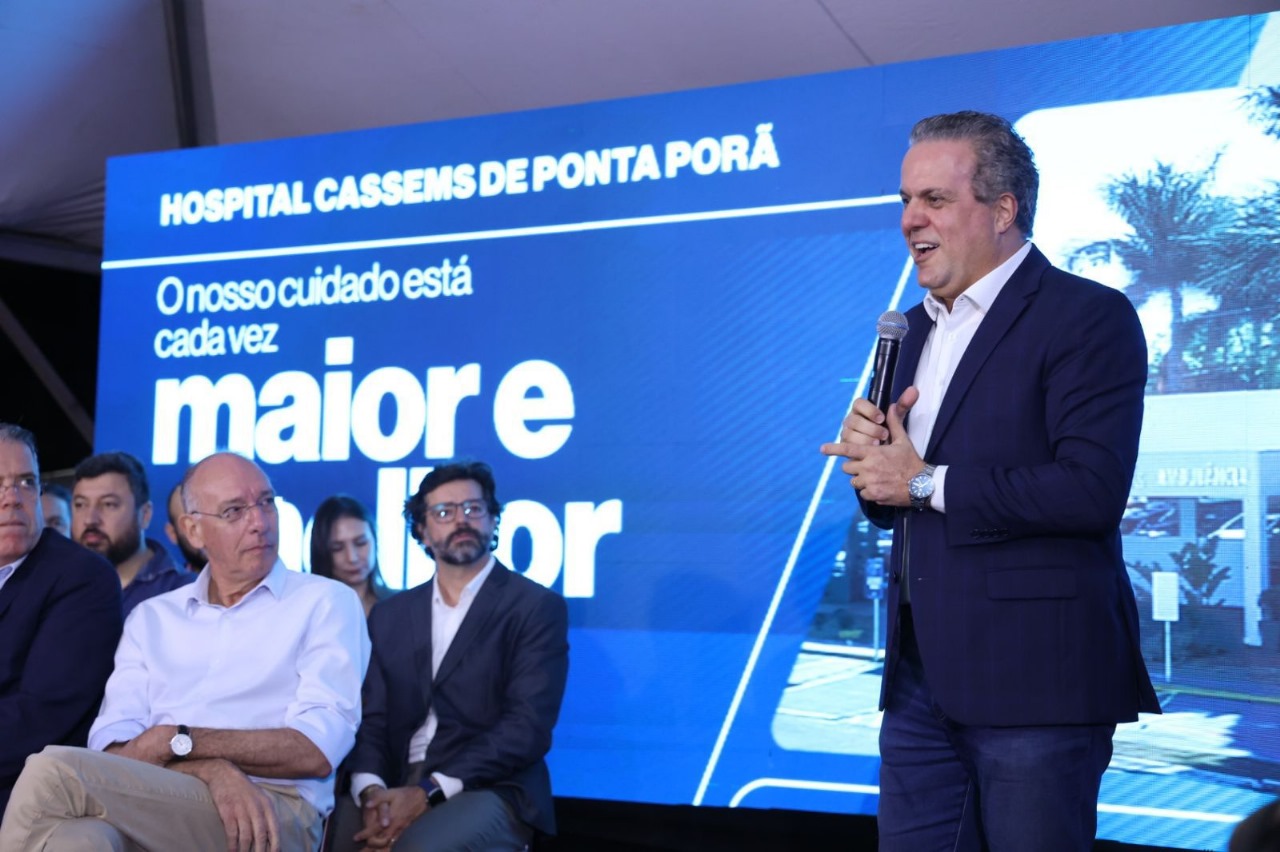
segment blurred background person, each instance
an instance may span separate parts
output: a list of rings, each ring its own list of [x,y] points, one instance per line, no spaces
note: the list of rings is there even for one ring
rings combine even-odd
[[[52,529],[66,537],[70,537],[71,512],[71,493],[65,486],[52,482],[47,482],[42,485],[41,501],[44,517],[44,527]]]
[[[376,532],[372,514],[366,506],[354,497],[338,493],[320,503],[314,518],[310,545],[312,573],[337,580],[353,588],[359,596],[367,616],[376,603],[394,594],[381,578],[377,563]]]
[[[1280,799],[1261,808],[1238,824],[1231,835],[1228,848],[1229,852],[1280,852]]]
[[[168,521],[165,526],[165,532],[168,539],[179,549],[190,572],[197,573],[203,569],[207,562],[207,558],[203,551],[190,543],[179,520],[185,512],[181,500],[181,481],[170,491],[167,506]]]

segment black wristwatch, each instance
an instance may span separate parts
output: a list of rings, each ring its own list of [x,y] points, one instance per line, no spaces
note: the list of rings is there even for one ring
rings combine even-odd
[[[421,781],[420,785],[427,795],[427,800],[428,804],[432,809],[441,805],[447,802],[447,797],[444,791],[435,781],[428,777]]]

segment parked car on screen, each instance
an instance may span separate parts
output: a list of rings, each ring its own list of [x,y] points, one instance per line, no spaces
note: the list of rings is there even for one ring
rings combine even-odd
[[[1235,607],[1243,606],[1243,582],[1245,542],[1247,533],[1241,501],[1188,498],[1137,498],[1126,509],[1121,523],[1122,543],[1125,562],[1131,566],[1139,563],[1147,570],[1176,570],[1177,564],[1172,557],[1188,543],[1215,543],[1213,563],[1229,570],[1228,579],[1215,591],[1216,602]],[[1280,568],[1280,511],[1267,514],[1268,551],[1272,580],[1278,579],[1273,567]],[[1140,571],[1130,570],[1136,588],[1146,588],[1147,584]],[[1194,511],[1194,519],[1184,514]]]

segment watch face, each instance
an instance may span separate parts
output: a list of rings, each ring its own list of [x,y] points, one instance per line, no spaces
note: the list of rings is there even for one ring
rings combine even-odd
[[[912,508],[918,511],[926,508],[934,491],[934,482],[931,475],[928,471],[923,471],[910,479],[908,483],[908,492],[911,502]]]
[[[170,741],[171,750],[175,756],[182,757],[189,755],[192,752],[193,744],[191,737],[185,734],[176,734]]]
[[[929,495],[932,491],[932,478],[926,474],[922,473],[913,477],[909,482],[909,493],[912,497],[921,498]]]

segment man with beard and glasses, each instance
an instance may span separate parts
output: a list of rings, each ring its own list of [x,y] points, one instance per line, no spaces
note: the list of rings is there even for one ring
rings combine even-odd
[[[436,576],[429,582],[376,604],[368,622],[374,650],[363,690],[364,719],[345,767],[351,772],[351,797],[340,796],[332,830],[335,851],[362,848],[445,851],[466,849],[521,850],[536,832],[555,832],[549,772],[544,760],[560,710],[568,670],[567,609],[563,598],[501,565],[493,557],[500,512],[492,470],[482,462],[460,461],[438,466],[427,475],[403,511],[411,531],[436,564]]]
[[[165,526],[165,534],[173,544],[178,547],[184,558],[188,571],[199,572],[207,563],[207,558],[202,550],[192,545],[182,528],[181,517],[185,514],[181,499],[181,483],[177,483],[170,493],[167,505],[168,522]]]
[[[138,459],[125,452],[108,452],[89,457],[80,463],[75,470],[72,494],[72,538],[83,546],[104,556],[116,567],[123,593],[123,611],[126,616],[141,601],[192,582],[197,575],[177,567],[161,543],[143,536],[143,530],[149,525],[153,512],[145,470]]]
[[[83,746],[112,668],[112,657],[121,632],[120,590],[109,563],[43,524],[39,468],[34,436],[26,428],[0,422],[0,816],[5,810],[11,791],[27,758],[51,744]]]

